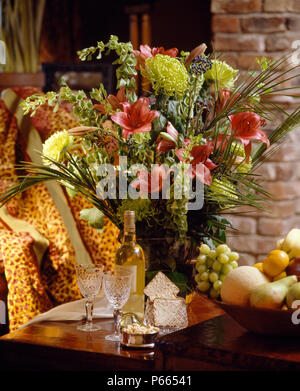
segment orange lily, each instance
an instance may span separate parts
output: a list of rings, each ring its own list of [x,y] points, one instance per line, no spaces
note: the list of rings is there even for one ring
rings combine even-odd
[[[253,112],[242,112],[237,114],[229,116],[231,123],[231,130],[234,134],[234,138],[239,139],[245,148],[246,162],[249,163],[249,158],[251,154],[251,140],[256,140],[265,143],[269,149],[270,142],[266,135],[259,127],[264,125],[265,121],[261,119],[259,115]]]
[[[132,181],[130,184],[133,187],[140,190],[140,194],[157,193],[163,189],[163,185],[165,181],[173,170],[171,169],[165,169],[165,165],[159,164],[155,164],[152,168],[151,172],[145,171],[147,170],[142,170],[138,172],[138,178]]]
[[[168,121],[166,130],[168,131],[166,132],[161,132],[156,141],[157,145],[156,150],[160,153],[164,153],[170,150],[175,148],[177,142],[178,136],[178,132],[171,123],[172,122]]]
[[[112,110],[116,111],[118,109],[123,109],[122,104],[123,103],[128,101],[126,94],[125,88],[126,87],[122,86],[117,93],[117,95],[110,94],[106,99],[106,103],[110,104],[112,108]],[[103,114],[108,114],[105,108],[105,104],[96,104],[95,103],[94,108]]]
[[[216,103],[216,114],[219,114],[224,108],[227,104],[227,109],[229,109],[239,96],[239,94],[238,93],[232,94],[232,92],[231,91],[226,89],[222,89],[219,93],[218,99]]]
[[[183,153],[184,149],[179,149],[175,152],[180,161],[190,163],[190,167],[187,171],[187,173],[192,179],[196,177],[201,182],[207,185],[211,184],[212,180],[210,171],[217,167],[209,157],[212,152],[213,152],[214,144],[212,141],[207,141],[205,145],[194,146],[190,152],[191,159],[184,160]],[[187,147],[190,143],[190,140],[186,138],[185,143]]]

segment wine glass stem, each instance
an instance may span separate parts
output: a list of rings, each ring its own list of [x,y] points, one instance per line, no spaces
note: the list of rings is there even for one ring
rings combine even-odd
[[[115,332],[118,336],[120,333],[120,325],[122,314],[122,313],[121,309],[114,309],[113,315],[114,319]]]
[[[85,304],[86,310],[86,324],[90,326],[92,325],[93,313],[93,301],[92,301],[88,299],[87,300]]]

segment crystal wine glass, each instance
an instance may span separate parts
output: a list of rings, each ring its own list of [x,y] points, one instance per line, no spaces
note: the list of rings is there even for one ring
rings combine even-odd
[[[103,279],[104,291],[106,296],[108,300],[112,305],[114,309],[113,313],[115,330],[114,334],[108,335],[104,338],[111,341],[122,342],[122,336],[120,332],[120,322],[122,314],[121,310],[128,300],[130,295],[131,285],[132,273],[126,270],[117,269],[112,273],[105,273]]]
[[[86,323],[77,327],[80,331],[96,331],[102,328],[98,325],[93,324],[93,311],[94,299],[101,289],[103,278],[103,266],[87,265],[81,265],[76,265],[76,270],[78,286],[83,297],[86,298],[85,306],[86,310]]]

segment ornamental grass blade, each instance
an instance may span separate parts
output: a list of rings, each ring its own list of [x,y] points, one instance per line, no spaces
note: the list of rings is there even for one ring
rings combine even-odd
[[[300,76],[300,73],[296,73],[290,76],[290,73],[295,71],[300,68],[300,63],[288,69],[284,69],[284,65],[288,64],[292,55],[290,53],[275,61],[267,68],[261,71],[256,75],[253,74],[245,77],[245,80],[240,83],[232,92],[231,96],[226,103],[222,111],[216,115],[212,121],[207,126],[204,133],[205,137],[205,132],[215,127],[217,123],[223,119],[228,118],[229,115],[236,114],[240,112],[248,111],[251,107],[251,111],[255,112],[259,115],[262,115],[262,113],[270,119],[274,117],[274,106],[266,107],[264,111],[260,108],[261,102],[251,99],[259,96],[263,97],[266,96],[271,97],[275,93],[277,94],[286,91],[286,87],[278,88],[286,82],[295,79]],[[275,90],[270,92],[271,89]]]
[[[65,166],[53,160],[48,158],[57,168],[53,168],[48,166],[39,165],[31,162],[26,162],[16,166],[20,169],[26,170],[30,174],[22,176],[19,176],[19,182],[10,187],[10,188],[1,194],[0,199],[0,206],[2,206],[17,195],[23,192],[33,186],[42,183],[53,180],[64,186],[69,185],[74,188],[87,200],[94,206],[103,212],[107,216],[108,216],[115,225],[120,228],[120,224],[116,216],[112,207],[107,200],[103,200],[98,198],[87,178],[86,177],[84,182],[81,177],[75,173],[71,171]]]
[[[270,144],[271,145],[272,145],[277,142],[284,138],[287,134],[296,128],[300,123],[300,108],[296,108],[293,113],[286,118],[272,133],[269,138]],[[256,164],[258,164],[256,162],[261,158],[264,153],[266,149],[266,145],[262,144],[253,155],[252,157],[252,161]]]

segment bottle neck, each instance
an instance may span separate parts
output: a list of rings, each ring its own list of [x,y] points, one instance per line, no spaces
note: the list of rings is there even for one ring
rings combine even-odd
[[[125,211],[124,214],[124,237],[123,241],[124,243],[135,242],[136,238],[135,230],[136,232],[135,225],[135,216],[134,211]]]
[[[136,242],[136,233],[134,232],[129,232],[125,231],[124,234],[123,239],[123,243]]]

